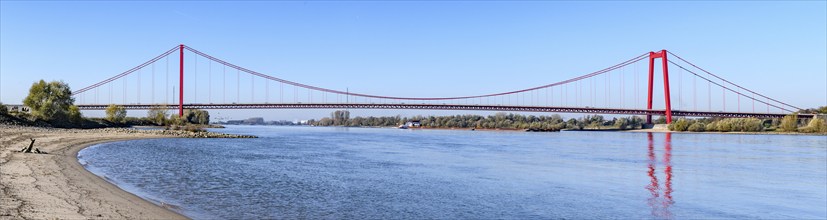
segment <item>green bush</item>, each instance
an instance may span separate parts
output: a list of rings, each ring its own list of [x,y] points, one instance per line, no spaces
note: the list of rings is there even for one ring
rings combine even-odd
[[[704,130],[707,131],[719,131],[717,130],[718,126],[716,121],[713,121],[709,123],[705,126]]]
[[[185,118],[178,116],[180,115],[172,114],[174,115],[170,115],[169,119],[167,122],[168,125],[177,125],[181,126],[185,125],[187,121],[186,120]]]
[[[0,114],[8,114],[8,107],[2,104],[2,102],[0,102]]]
[[[763,121],[759,119],[755,118],[746,118],[744,119],[743,130],[741,131],[750,132],[756,132],[763,131],[764,126],[763,125]]]
[[[807,126],[800,129],[799,130],[800,132],[809,133],[827,132],[827,124],[824,119],[820,119],[814,118],[815,119],[811,119]]]
[[[160,126],[166,125],[171,122],[166,121],[167,114],[168,116],[167,111],[168,111],[167,106],[159,105],[161,106],[152,106],[148,112],[147,110],[147,116],[146,118],[154,124]],[[174,115],[174,117],[178,118],[178,115]],[[170,115],[170,116],[172,120],[173,115]]]
[[[73,123],[75,126],[79,126],[83,119],[82,115],[79,109],[76,105],[70,105],[68,109],[68,118],[69,122]]]
[[[792,114],[788,115],[783,118],[779,127],[782,131],[789,132],[793,132],[797,131],[798,118],[796,112]]]
[[[726,118],[720,120],[711,122],[704,127],[704,130],[708,131],[731,132],[756,132],[763,131],[763,121],[759,119],[753,118]]]
[[[732,131],[732,122],[728,120],[724,119],[725,120],[718,121],[717,124],[717,128],[716,130],[720,132],[727,132]]]
[[[672,131],[686,131],[688,128],[690,123],[688,120],[681,118],[674,122],[670,124],[669,124],[668,128]]]
[[[740,118],[728,118],[723,120],[729,121],[730,129],[729,131],[738,132],[743,131],[745,126],[745,124],[743,120],[740,120]]]
[[[701,132],[705,131],[705,129],[706,125],[704,123],[696,121],[689,126],[687,130],[689,131],[696,132]]]
[[[106,120],[110,122],[117,123],[124,123],[124,120],[126,116],[126,112],[125,107],[112,104],[111,104],[107,107],[106,112]]]

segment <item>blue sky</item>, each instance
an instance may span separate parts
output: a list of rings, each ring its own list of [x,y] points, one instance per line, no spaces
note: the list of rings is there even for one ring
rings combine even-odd
[[[827,5],[824,1],[800,2],[329,2],[4,2],[0,3],[0,102],[21,103],[31,83],[40,79],[65,81],[76,90],[127,70],[181,43],[252,70],[310,85],[366,93],[400,96],[459,96],[515,90],[563,80],[603,68],[652,50],[666,49],[738,84],[800,107],[827,106]],[[261,114],[268,119],[300,119],[325,116],[332,110],[252,110],[215,112],[231,119]],[[358,110],[354,115],[375,115],[454,114],[458,112],[434,112]]]

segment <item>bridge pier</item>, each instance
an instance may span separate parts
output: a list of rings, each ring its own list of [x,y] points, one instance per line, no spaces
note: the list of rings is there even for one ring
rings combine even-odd
[[[179,108],[178,106],[179,113],[179,117],[183,117],[183,113],[184,91],[184,46],[182,43],[180,46],[179,44],[180,54],[180,65],[179,86]]]
[[[672,118],[670,94],[668,74],[667,50],[662,50],[658,52],[650,52],[649,55],[648,90],[647,106],[647,110],[652,110],[653,96],[654,72],[655,59],[660,58],[662,59],[662,67],[664,86],[665,108],[665,115],[667,124],[671,124]],[[646,123],[651,125],[652,121],[652,117],[650,113],[647,117]]]

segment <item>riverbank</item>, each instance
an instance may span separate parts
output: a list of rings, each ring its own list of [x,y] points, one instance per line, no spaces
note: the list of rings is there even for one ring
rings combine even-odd
[[[652,128],[650,129],[623,130],[621,131],[626,132],[643,132],[666,133],[670,133],[693,134],[736,134],[759,135],[790,135],[811,136],[827,136],[827,133],[811,133],[789,132],[740,132],[701,132],[679,131],[672,131],[665,128]]]
[[[811,133],[789,132],[717,132],[693,132],[685,131],[681,132],[677,131],[671,131],[665,126],[657,126],[653,128],[641,129],[623,129],[623,130],[614,128],[596,129],[584,129],[580,130],[572,129],[564,129],[560,131],[578,132],[579,131],[608,132],[643,132],[666,133],[674,133],[697,134],[741,134],[764,135],[791,135],[814,136],[827,136],[827,133]],[[490,131],[517,132],[528,132],[524,129],[512,129],[508,128],[492,129],[476,128],[478,129],[468,128],[428,128],[422,127],[420,128],[408,128],[414,130],[447,130]],[[374,128],[396,128],[394,127],[371,127]]]
[[[226,138],[249,137],[205,132],[167,131],[159,130],[142,130],[115,128],[80,130],[76,129],[62,129],[0,125],[0,200],[0,219],[187,219],[186,217],[163,207],[147,201],[123,190],[86,170],[78,161],[77,156],[78,151],[92,145],[106,142],[136,139],[182,137],[222,137]],[[34,147],[48,154],[20,153],[21,149],[29,145],[31,137],[36,139]]]
[[[527,129],[505,128],[493,128],[495,129],[487,128],[470,128],[448,127],[409,127],[411,128],[400,129],[401,130],[456,130],[479,131],[494,131],[517,132],[558,132],[556,131],[527,131]],[[394,126],[313,126],[316,127],[334,127],[357,128],[373,128],[394,129],[399,129],[398,127]]]
[[[459,130],[480,131],[498,131],[517,132],[525,132],[525,129],[517,129],[503,128],[497,129],[477,128],[444,128],[424,127],[419,127],[415,128],[410,128],[408,129],[418,130],[416,129],[423,130]],[[389,128],[393,128],[395,127],[391,127]]]

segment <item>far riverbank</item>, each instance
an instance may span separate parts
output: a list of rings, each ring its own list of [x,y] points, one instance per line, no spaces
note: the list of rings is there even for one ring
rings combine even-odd
[[[704,134],[743,134],[766,135],[792,135],[815,136],[827,136],[827,133],[812,133],[790,132],[715,132],[705,132],[673,131],[669,130],[664,124],[663,126],[657,126],[653,128],[639,129],[625,129],[623,130],[615,128],[595,129],[590,129],[588,128],[580,130],[572,129],[563,129],[559,131],[588,131],[611,132],[645,132],[668,133]],[[496,128],[498,129],[476,128],[442,128],[420,127],[415,128],[408,128],[408,130],[457,130],[480,131],[512,132],[530,132],[525,129]],[[397,127],[385,126],[386,127],[378,126],[314,126],[317,127],[341,127],[364,128],[375,128],[398,129]],[[554,132],[552,131],[539,131],[542,132]]]

